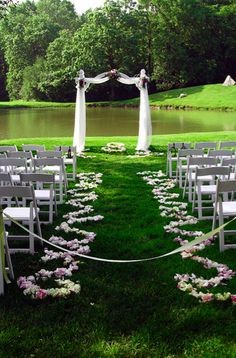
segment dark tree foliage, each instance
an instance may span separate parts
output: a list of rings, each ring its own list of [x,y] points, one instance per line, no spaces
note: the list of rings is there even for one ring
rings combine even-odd
[[[87,11],[83,16],[78,16],[69,0],[40,0],[36,2],[29,0],[21,3],[11,0],[0,1],[0,100],[7,98],[7,92],[10,99],[70,101],[75,99],[75,84],[74,79],[79,69],[83,68],[88,77],[115,68],[132,76],[138,73],[142,67],[146,69],[152,80],[149,90],[163,89],[220,82],[229,74],[236,79],[236,0],[116,0],[106,0],[104,6],[93,11]],[[102,100],[128,98],[138,95],[138,90],[133,86],[124,86],[113,81],[97,86],[91,86],[88,96],[89,100]]]

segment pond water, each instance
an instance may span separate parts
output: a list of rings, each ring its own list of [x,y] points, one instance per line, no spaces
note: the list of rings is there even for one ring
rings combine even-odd
[[[0,109],[0,139],[35,137],[57,137],[64,136],[69,137],[73,135],[74,113],[74,108],[46,108],[42,109]],[[153,130],[153,134],[166,134],[196,132],[229,131],[236,131],[236,112],[191,111],[179,111],[151,110]],[[129,135],[133,136],[138,134],[138,109],[114,108],[87,108],[87,136],[124,136]]]

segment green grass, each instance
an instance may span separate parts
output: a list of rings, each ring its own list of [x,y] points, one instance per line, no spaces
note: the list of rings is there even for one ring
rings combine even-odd
[[[236,86],[229,87],[225,87],[220,84],[212,84],[210,85],[206,85],[184,88],[155,93],[149,96],[150,104],[153,107],[175,109],[191,109],[228,110],[236,110]],[[0,108],[35,107],[73,107],[75,103],[44,102],[30,101],[31,102],[21,101],[14,101],[10,102],[0,102]],[[139,97],[130,100],[107,102],[94,102],[88,103],[88,106],[111,106],[115,107],[124,106],[139,106]],[[187,94],[187,97],[182,98],[178,98],[181,93]]]
[[[202,304],[177,289],[173,277],[175,273],[194,273],[205,276],[210,274],[193,260],[182,260],[178,254],[158,261],[138,264],[110,264],[84,260],[76,277],[80,280],[82,289],[80,295],[67,298],[33,302],[22,294],[15,283],[8,286],[5,297],[0,298],[0,357],[6,357],[166,357],[170,358],[185,357],[236,357],[236,311],[229,302]],[[97,238],[91,246],[93,256],[117,259],[133,259],[159,255],[177,247],[172,240],[176,235],[164,234],[163,225],[170,221],[160,217],[157,203],[153,198],[150,187],[135,173],[145,170],[157,170],[165,168],[165,157],[153,157],[138,159],[129,159],[123,154],[105,154],[100,152],[100,146],[112,140],[119,140],[126,143],[130,153],[135,148],[136,137],[122,138],[89,138],[87,142],[90,147],[90,153],[97,156],[92,159],[78,159],[79,171],[103,172],[103,182],[96,190],[100,198],[94,203],[95,213],[105,216],[103,222],[80,224],[83,229],[97,232]],[[168,141],[185,140],[189,141],[235,139],[236,132],[226,133],[192,134],[168,136],[155,136],[153,143],[156,150],[162,150]],[[28,255],[14,255],[13,262],[16,276],[33,273],[43,266],[38,264],[39,254],[32,257]],[[228,250],[220,255],[217,243],[203,251],[201,255],[226,264],[236,271],[235,250]],[[0,144],[11,143],[45,143],[48,148],[55,144],[70,143],[70,138],[38,139],[0,141]],[[203,222],[191,228],[207,231],[211,228],[211,222]],[[233,279],[223,290],[236,292],[236,279]],[[54,232],[53,227],[48,227],[43,229],[44,237],[50,237]],[[60,217],[69,209],[63,204],[59,210]],[[76,237],[65,233],[65,238]],[[59,217],[54,226],[61,221]]]

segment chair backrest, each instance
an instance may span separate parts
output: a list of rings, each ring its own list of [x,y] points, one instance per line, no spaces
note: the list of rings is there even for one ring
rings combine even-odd
[[[0,173],[0,186],[4,186],[6,183],[12,185],[14,185],[11,177],[10,173]]]
[[[10,171],[14,172],[14,169],[18,167],[23,167],[25,168],[25,172],[27,172],[27,163],[25,158],[0,158],[0,167],[5,167],[6,171],[10,170]]]
[[[45,145],[41,145],[27,144],[23,144],[22,146],[22,150],[25,151],[45,151]]]
[[[202,149],[209,148],[216,149],[218,143],[216,142],[196,142],[194,148],[197,149]]]
[[[49,150],[51,151],[37,151],[37,157],[40,158],[58,158],[62,157],[63,154],[62,151],[53,151]]]
[[[221,150],[223,149],[217,150],[211,150],[211,148],[208,152],[208,156],[211,157],[219,157],[217,158],[226,157],[232,157],[234,153],[233,154],[233,150]]]
[[[71,152],[76,152],[76,147],[74,146],[54,146],[55,150],[57,151],[68,152],[69,149],[71,149]]]
[[[50,166],[59,165],[59,166],[63,165],[63,158],[36,158],[32,160],[35,168],[42,166]]]
[[[191,143],[190,142],[184,143],[186,142],[174,142],[172,143],[168,143],[168,151],[174,150],[177,149],[190,149],[191,145]]]
[[[20,174],[20,179],[21,183],[54,183],[54,174],[50,174],[32,173],[24,173]]]
[[[218,179],[217,184],[217,194],[223,193],[226,192],[236,192],[236,180],[223,180]]]
[[[21,151],[17,151],[15,152],[7,152],[7,157],[10,158],[21,158],[32,159],[33,157],[32,153],[31,151],[27,152]]]
[[[0,152],[4,152],[17,151],[17,149],[16,145],[7,145],[5,146],[0,146]]]
[[[179,149],[178,154],[178,158],[186,157],[191,156],[204,156],[204,150],[202,149]]]
[[[221,165],[224,166],[236,166],[236,158],[222,158],[222,162]]]
[[[189,166],[193,165],[200,166],[216,166],[217,164],[217,158],[209,157],[188,157],[188,164]]]
[[[224,148],[236,147],[236,141],[223,141],[225,142],[220,142],[219,148],[221,149]]]
[[[7,186],[1,187],[0,185],[0,198],[5,198],[10,197],[8,198],[15,197],[26,198],[30,198],[35,199],[34,192],[34,190],[32,186]]]
[[[200,168],[196,168],[196,178],[199,177],[210,175],[214,176],[218,175],[221,176],[225,177],[224,176],[229,178],[230,172],[230,168],[228,167],[222,167],[215,166],[217,167]]]

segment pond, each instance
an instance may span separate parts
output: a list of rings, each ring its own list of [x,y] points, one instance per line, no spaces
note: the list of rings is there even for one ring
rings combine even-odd
[[[46,108],[42,109],[0,109],[0,139],[22,138],[33,137],[57,137],[64,136],[69,137],[73,135],[74,113],[74,108]],[[236,131],[236,112],[194,111],[179,111],[151,110],[153,130],[153,134],[166,134],[196,132],[229,131]],[[138,134],[138,109],[114,108],[87,108],[87,136],[124,136],[129,135],[134,136]]]

